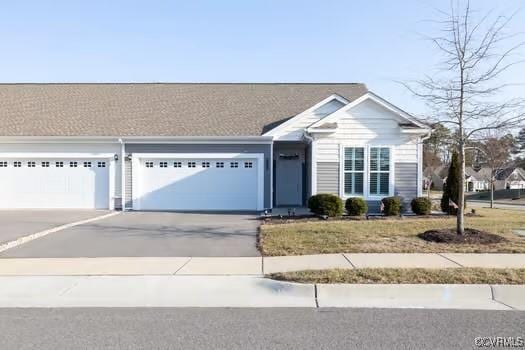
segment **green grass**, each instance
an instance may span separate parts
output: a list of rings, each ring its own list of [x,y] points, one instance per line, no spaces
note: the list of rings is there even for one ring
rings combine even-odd
[[[511,253],[525,253],[525,239],[513,233],[512,229],[525,228],[525,211],[494,209],[476,209],[480,217],[466,217],[466,227],[487,231],[505,237],[508,241],[500,243],[487,245],[447,244],[427,242],[417,237],[417,234],[430,229],[449,228],[455,228],[455,217],[408,219],[367,220],[357,221],[350,220],[340,221],[310,221],[281,224],[269,224],[261,226],[260,243],[260,249],[265,256],[298,255],[328,253],[357,252],[373,253],[456,252],[475,253],[488,252]]]
[[[368,268],[364,269],[346,269],[312,270],[271,274],[266,277],[278,280],[305,283],[316,283],[320,284],[327,283],[370,284],[525,284],[525,269],[493,269],[471,268],[427,269],[398,269],[394,268],[386,269],[375,269]]]

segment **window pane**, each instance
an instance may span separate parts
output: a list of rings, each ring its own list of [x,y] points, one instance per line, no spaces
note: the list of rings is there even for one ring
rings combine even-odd
[[[381,153],[380,170],[383,171],[389,171],[390,156],[390,152],[389,148],[383,148],[381,149]]]
[[[378,182],[377,173],[371,173],[370,176],[370,194],[374,194],[372,195],[378,194]]]
[[[355,148],[355,164],[354,166],[356,171],[363,171],[364,169],[364,148]]]
[[[379,150],[379,149],[374,147],[370,149],[370,171],[377,171],[378,169]]]
[[[345,148],[344,153],[344,170],[347,171],[352,171],[353,169],[354,149],[355,148]]]
[[[353,178],[353,173],[345,173],[344,176],[344,192],[347,194],[352,194]]]
[[[362,195],[363,193],[363,183],[364,185],[363,177],[363,173],[355,173],[354,176],[354,194],[358,194]]]
[[[380,176],[380,194],[384,195],[388,195],[389,193],[389,174],[387,173],[381,173]]]

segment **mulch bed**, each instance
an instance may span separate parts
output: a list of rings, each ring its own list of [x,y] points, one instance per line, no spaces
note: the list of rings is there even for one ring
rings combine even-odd
[[[448,215],[442,214],[433,214],[429,215],[414,215],[392,216],[375,215],[363,216],[350,216],[344,215],[340,217],[334,217],[322,218],[318,216],[312,215],[290,216],[281,216],[283,217],[276,216],[260,217],[260,219],[265,224],[279,224],[303,222],[316,221],[355,221],[378,220],[394,220],[427,219],[440,219],[449,217]]]
[[[463,235],[458,235],[455,229],[451,229],[429,230],[419,234],[418,237],[426,241],[438,243],[453,244],[492,244],[507,241],[504,237],[484,231],[468,228],[466,228]]]

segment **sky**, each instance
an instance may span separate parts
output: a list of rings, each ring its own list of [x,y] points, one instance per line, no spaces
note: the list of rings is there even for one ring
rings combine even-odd
[[[0,0],[0,82],[363,82],[373,91],[404,109],[417,115],[425,113],[425,107],[397,82],[421,78],[437,64],[439,55],[424,35],[434,35],[438,29],[432,21],[438,18],[439,9],[447,10],[450,2],[446,0],[360,0],[335,1],[327,0],[224,0],[150,1],[90,0],[46,1]],[[482,15],[488,11],[507,14],[520,10],[508,28],[509,32],[525,32],[525,2],[521,0],[472,0],[473,7]],[[513,69],[512,76],[525,79],[525,65]],[[523,93],[522,87],[509,92],[513,95]]]

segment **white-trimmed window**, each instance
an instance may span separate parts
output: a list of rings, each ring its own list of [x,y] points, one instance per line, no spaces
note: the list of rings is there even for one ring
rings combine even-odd
[[[192,161],[188,162],[188,167],[191,168],[195,168],[196,166],[196,162]]]
[[[209,168],[210,166],[210,162],[206,161],[203,161],[202,163],[202,167],[205,168]]]
[[[159,162],[160,169],[161,168],[166,168],[168,167],[168,163],[166,162]]]
[[[58,161],[56,162],[55,163],[55,167],[59,168],[60,166],[60,168],[63,167],[64,163],[62,161]]]
[[[78,162],[74,161],[71,161],[70,163],[70,167],[75,167],[75,169],[78,165]]]
[[[178,161],[177,161],[173,163],[174,167],[177,168],[181,168],[182,166],[182,162]]]
[[[344,174],[344,194],[349,196],[356,195],[364,195],[365,162],[364,155],[365,150],[364,147],[344,147],[344,166],[343,170]]]
[[[105,168],[106,166],[106,162],[97,162],[97,166],[100,168]]]
[[[219,168],[224,168],[224,162],[216,162],[216,167]]]
[[[83,161],[83,166],[86,168],[91,168],[92,165],[90,161],[85,161],[84,163]]]
[[[230,168],[238,168],[238,164],[239,166],[238,162],[231,162],[230,164]]]
[[[0,167],[6,167],[8,166],[8,162],[6,161],[0,161]]]
[[[47,169],[50,165],[50,162],[48,161],[45,161],[41,162],[41,167],[46,167]]]
[[[36,162],[32,161],[28,161],[30,162],[27,162],[27,166],[30,167],[36,167]]]
[[[145,162],[145,167],[148,168],[152,168],[154,167],[154,163],[150,161],[146,161],[148,162]]]
[[[244,167],[247,168],[253,168],[253,162],[244,162]]]
[[[388,196],[390,192],[390,162],[391,156],[389,147],[370,147],[369,162],[369,192],[371,196]]]

